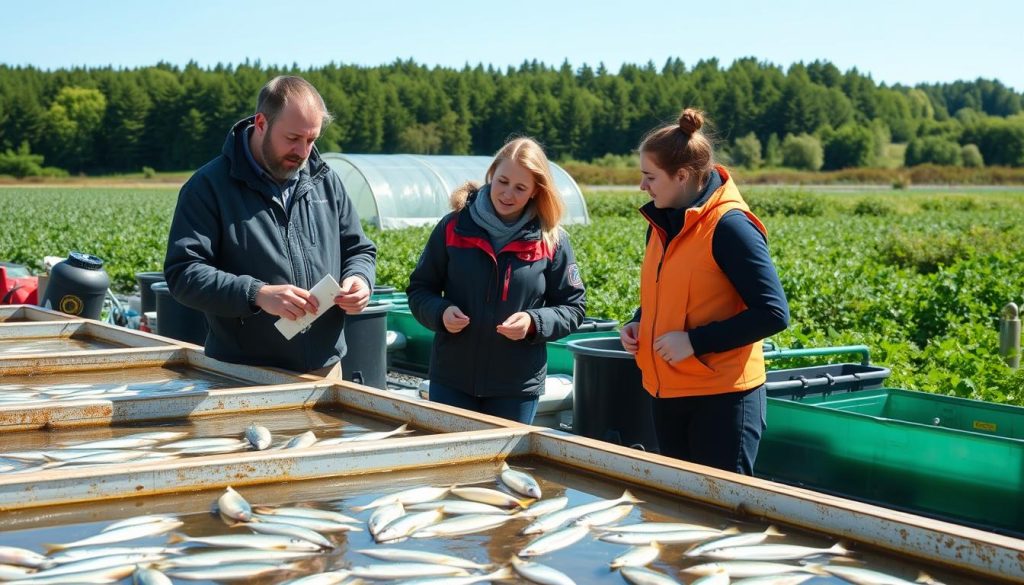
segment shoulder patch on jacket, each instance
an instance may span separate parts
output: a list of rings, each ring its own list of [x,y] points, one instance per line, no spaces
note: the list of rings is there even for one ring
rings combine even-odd
[[[570,285],[574,287],[581,288],[583,284],[578,264],[574,263],[568,267],[568,281]]]

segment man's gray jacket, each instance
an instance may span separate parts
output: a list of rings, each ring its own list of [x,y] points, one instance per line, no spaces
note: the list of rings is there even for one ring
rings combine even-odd
[[[227,137],[221,155],[199,169],[181,189],[170,231],[164,270],[172,297],[182,303],[205,313],[210,328],[205,347],[206,355],[227,362],[279,367],[302,373],[336,363],[345,352],[344,311],[334,305],[305,332],[287,341],[273,325],[277,318],[249,304],[260,284],[292,284],[307,290],[328,273],[339,282],[352,275],[362,276],[372,288],[375,274],[376,247],[364,234],[357,213],[337,174],[321,159],[315,147],[289,201],[288,213],[267,183],[259,177],[246,159],[243,142],[253,117],[237,122]]]

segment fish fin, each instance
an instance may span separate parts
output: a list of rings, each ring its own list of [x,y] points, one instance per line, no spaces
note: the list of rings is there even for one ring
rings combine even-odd
[[[808,563],[802,567],[801,571],[810,573],[815,575],[824,576],[831,576],[832,574],[828,572],[825,565],[821,563]]]
[[[724,535],[731,535],[740,533],[740,531],[737,527],[733,526],[724,530],[719,534]]]
[[[262,514],[272,514],[275,507],[270,506],[255,505],[257,506],[252,506],[252,510],[257,513]]]
[[[167,540],[168,544],[176,544],[181,543],[186,541],[186,537],[184,535],[177,533],[172,533]]]
[[[57,552],[67,549],[66,545],[62,544],[42,544],[43,548],[46,554],[49,555],[55,552]]]
[[[507,463],[508,462],[503,461],[499,470],[503,472],[511,469]]]
[[[627,489],[622,493],[621,499],[628,502],[636,504],[640,503],[644,503],[644,501],[637,498]]]
[[[781,537],[786,535],[780,531],[773,525],[769,525],[767,529],[763,532],[767,536],[777,536]]]
[[[835,554],[842,555],[846,555],[850,553],[849,549],[844,546],[842,542],[838,542],[829,548],[829,552]]]
[[[916,583],[921,583],[929,585],[941,585],[941,583],[930,576],[930,575],[923,571],[920,571],[917,578],[915,580]]]

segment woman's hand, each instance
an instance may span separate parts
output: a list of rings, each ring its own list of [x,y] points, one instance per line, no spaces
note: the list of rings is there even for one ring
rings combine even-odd
[[[653,346],[654,352],[669,364],[677,363],[693,355],[694,351],[688,333],[683,331],[673,331],[665,334],[655,339]]]
[[[510,316],[501,324],[496,327],[496,331],[500,334],[511,340],[520,340],[525,338],[528,333],[530,328],[533,323],[532,318],[527,312],[516,312]]]
[[[456,334],[462,331],[470,322],[470,318],[462,312],[460,308],[454,305],[450,305],[443,313],[443,323],[446,329],[449,333]]]
[[[635,356],[638,350],[638,344],[639,322],[634,321],[626,324],[621,329],[619,333],[621,342],[625,351]]]

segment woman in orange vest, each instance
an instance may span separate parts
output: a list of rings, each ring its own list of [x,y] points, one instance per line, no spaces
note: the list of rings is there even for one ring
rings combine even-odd
[[[624,348],[635,356],[642,373],[644,387],[653,397],[653,417],[661,454],[750,475],[765,423],[766,395],[762,340],[788,327],[788,305],[768,250],[765,227],[748,208],[726,168],[715,164],[712,143],[702,131],[704,113],[686,108],[675,123],[656,128],[644,138],[639,148],[642,178],[640,186],[652,199],[639,210],[650,223],[646,250],[641,271],[640,308],[620,332]]]

